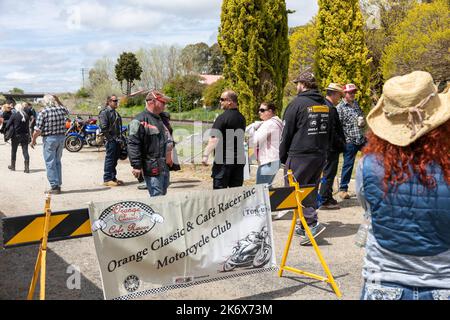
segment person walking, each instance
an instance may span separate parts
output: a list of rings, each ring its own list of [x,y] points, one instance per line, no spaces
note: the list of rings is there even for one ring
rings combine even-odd
[[[238,187],[243,186],[244,176],[244,169],[246,161],[244,144],[246,123],[244,116],[238,111],[238,96],[234,91],[228,90],[222,93],[220,98],[221,108],[225,110],[222,114],[218,116],[213,125],[207,147],[205,148],[202,159],[202,164],[207,166],[210,154],[215,150],[214,160],[211,177],[213,178],[213,189],[220,189]]]
[[[346,143],[343,155],[344,158],[338,195],[343,199],[350,199],[350,195],[348,192],[348,187],[352,174],[355,161],[356,155],[365,144],[364,129],[365,125],[364,114],[358,103],[355,99],[357,88],[355,85],[350,83],[344,86],[344,97],[337,107],[339,117],[345,136]]]
[[[345,137],[336,107],[343,95],[343,88],[341,85],[334,83],[330,83],[326,89],[326,94],[325,101],[330,111],[330,139],[326,162],[323,171],[319,193],[319,197],[321,204],[320,209],[330,210],[341,209],[337,202],[333,197],[333,184],[337,173],[339,161],[339,154],[343,152],[345,147]]]
[[[64,147],[65,133],[65,120],[69,113],[68,109],[64,107],[57,96],[46,94],[43,98],[43,103],[45,107],[38,115],[36,122],[35,130],[32,137],[31,147],[34,148],[36,141],[39,136],[43,136],[43,153],[47,171],[47,177],[51,188],[45,192],[47,193],[54,194],[61,194],[62,176],[62,165],[61,160]]]
[[[297,85],[297,89],[298,95],[287,107],[283,117],[284,128],[282,134],[279,153],[281,163],[285,165],[285,176],[290,168],[293,172],[293,174],[297,182],[301,185],[316,185],[315,189],[304,199],[302,203],[304,207],[303,212],[307,223],[314,237],[318,236],[325,230],[325,226],[318,221],[317,205],[317,189],[320,181],[320,177],[326,160],[326,153],[328,149],[330,131],[329,124],[329,109],[323,96],[319,93],[316,81],[314,76],[311,72],[305,71],[298,76],[294,81]],[[296,229],[296,234],[300,236],[300,244],[305,245],[311,243],[301,223]],[[286,185],[288,185],[287,177],[286,179]]]
[[[29,168],[29,161],[30,159],[28,149],[28,145],[31,141],[31,138],[29,128],[30,119],[27,113],[25,103],[19,103],[15,106],[16,112],[12,114],[7,123],[5,128],[5,132],[11,137],[11,163],[8,167],[9,170],[14,171],[16,170],[16,158],[17,150],[19,145],[21,146],[24,159],[24,173],[30,173]]]
[[[283,125],[281,119],[276,114],[276,108],[274,104],[270,102],[262,102],[258,110],[261,121],[254,122],[246,128],[246,132],[250,135],[250,146],[254,147],[256,151],[256,157],[259,164],[256,176],[256,184],[271,184],[280,167],[279,152],[279,146]]]
[[[450,300],[450,143],[450,93],[438,94],[431,75],[427,72],[416,71],[409,74],[392,78],[386,81],[383,88],[383,94],[375,107],[367,116],[367,122],[371,132],[368,133],[368,142],[363,151],[364,155],[357,166],[356,183],[357,196],[366,212],[368,233],[365,248],[366,253],[362,273],[364,281],[361,298],[365,300]]]
[[[146,109],[132,120],[129,126],[130,128],[128,140],[128,154],[132,170],[132,174],[137,178],[143,177],[146,183],[148,191],[151,197],[165,195],[169,184],[169,166],[174,165],[169,155],[172,151],[172,144],[167,135],[167,128],[165,127],[160,115],[165,110],[165,104],[170,101],[170,98],[155,90],[148,92],[146,99]]]
[[[120,186],[124,184],[123,181],[117,179],[117,165],[120,155],[121,150],[120,147],[120,140],[122,135],[121,131],[122,125],[122,119],[120,115],[117,111],[119,101],[116,95],[112,95],[107,98],[108,105],[100,112],[99,116],[100,128],[106,140],[106,150],[104,166],[103,185],[110,187]]]

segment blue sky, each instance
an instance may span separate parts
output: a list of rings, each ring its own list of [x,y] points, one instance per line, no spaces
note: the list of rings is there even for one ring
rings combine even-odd
[[[5,92],[15,87],[19,87],[29,92],[52,92],[75,91],[82,86],[81,67],[90,68],[96,60],[105,56],[115,59],[123,51],[133,51],[161,44],[183,46],[190,43],[205,42],[209,44],[216,42],[217,32],[220,22],[220,11],[222,0],[95,0],[0,0],[0,92]],[[317,0],[286,0],[287,8],[297,11],[289,16],[289,27],[305,24],[318,12]]]

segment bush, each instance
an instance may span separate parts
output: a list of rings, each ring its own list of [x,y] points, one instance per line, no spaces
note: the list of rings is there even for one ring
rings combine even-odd
[[[225,91],[227,87],[227,82],[223,79],[219,79],[219,80],[212,84],[206,87],[204,91],[203,92],[203,104],[208,107],[214,107],[212,108],[220,107],[220,97],[223,91]]]
[[[173,99],[168,105],[170,111],[179,111],[180,108],[182,112],[183,111],[188,111],[202,105],[201,101],[202,95],[205,85],[200,83],[201,77],[197,75],[187,75],[183,76],[178,76],[171,80],[164,86],[163,91],[165,94],[169,96]]]
[[[88,98],[90,95],[88,91],[83,87],[79,89],[76,94],[76,98]]]

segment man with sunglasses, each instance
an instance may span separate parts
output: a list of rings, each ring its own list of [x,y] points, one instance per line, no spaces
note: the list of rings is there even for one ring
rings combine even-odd
[[[238,95],[233,91],[229,90],[222,93],[220,100],[221,108],[225,110],[214,122],[208,144],[204,151],[202,161],[203,165],[207,165],[208,159],[211,152],[215,151],[214,163],[212,168],[213,188],[216,189],[239,187],[243,185],[244,175],[244,167],[246,162],[244,144],[246,121],[244,117],[238,110]]]
[[[118,108],[118,99],[116,95],[110,95],[107,100],[107,106],[100,112],[99,117],[100,128],[106,139],[106,151],[104,167],[104,174],[103,178],[105,186],[114,187],[123,185],[123,181],[116,179],[117,172],[116,168],[120,154],[120,146],[119,141],[121,137],[122,118],[116,109]]]
[[[132,168],[132,174],[137,178],[142,178],[146,181],[147,188],[151,197],[162,195],[166,195],[169,184],[169,166],[174,165],[170,155],[174,144],[169,139],[170,135],[162,120],[161,113],[164,112],[166,103],[170,101],[170,98],[155,90],[151,90],[146,97],[146,109],[134,118],[129,125],[128,150],[128,155]]]
[[[364,114],[355,98],[357,91],[357,87],[353,84],[349,83],[344,86],[344,97],[337,107],[336,106],[338,112],[340,121],[345,135],[345,147],[343,155],[344,159],[338,195],[343,199],[350,199],[350,196],[348,192],[348,185],[350,181],[354,165],[356,155],[359,150],[361,150],[365,143],[364,129],[365,125]]]

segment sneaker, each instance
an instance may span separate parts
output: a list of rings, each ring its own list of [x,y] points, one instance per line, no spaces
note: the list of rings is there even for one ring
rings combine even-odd
[[[350,199],[350,194],[346,191],[341,191],[337,194],[341,197],[339,198],[346,199]]]
[[[145,182],[144,184],[140,184],[137,188],[137,189],[142,190],[147,190],[147,186]]]
[[[61,192],[61,188],[59,187],[53,187],[50,189],[45,191],[45,193],[52,194],[60,194]]]
[[[111,181],[107,181],[102,184],[105,186],[112,187],[119,186],[119,185],[116,181],[110,180]]]
[[[295,230],[294,234],[297,236],[304,237],[306,236],[305,230],[300,226],[302,225],[298,224],[295,226]]]
[[[337,204],[338,203],[334,204],[330,201],[328,201],[324,203],[320,206],[320,208],[318,209],[323,210],[335,210],[340,209],[340,206]]]
[[[332,203],[330,204],[337,205],[338,204],[337,200],[333,199],[335,198],[331,198],[326,202]]]
[[[326,228],[324,225],[318,222],[317,222],[315,226],[314,227],[310,227],[310,230],[314,238],[315,238],[323,232]],[[306,245],[311,243],[311,242],[306,233],[303,229],[303,231],[305,234],[305,235],[300,237],[300,245]]]

